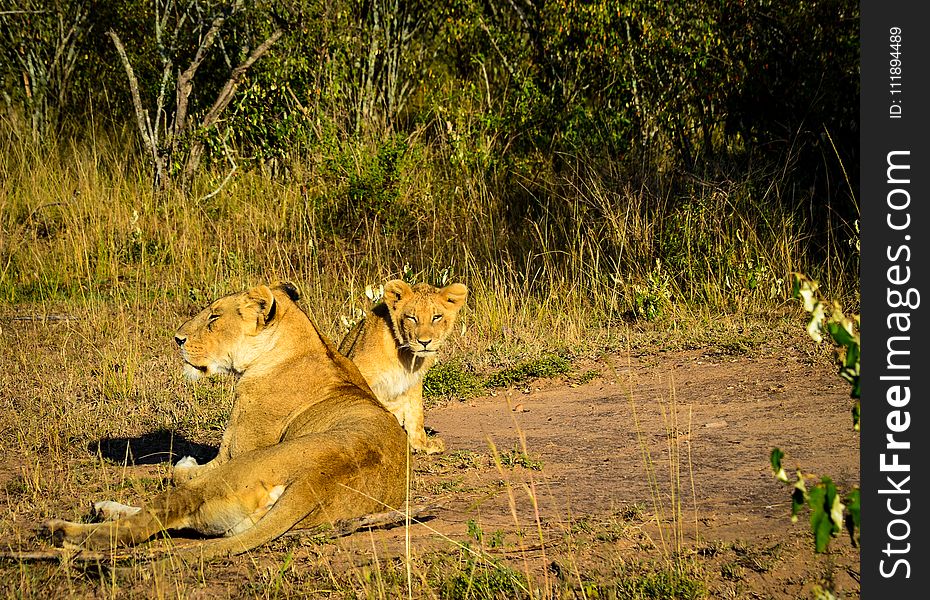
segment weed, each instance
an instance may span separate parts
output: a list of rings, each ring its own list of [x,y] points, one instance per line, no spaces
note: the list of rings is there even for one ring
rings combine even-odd
[[[441,600],[499,600],[504,598],[516,600],[530,597],[528,592],[529,586],[526,577],[497,560],[479,559],[466,549],[462,549],[456,565],[443,565],[439,567],[437,586]],[[479,526],[469,522],[469,536],[479,540],[483,537]]]
[[[570,361],[556,354],[547,354],[535,359],[527,360],[493,374],[484,381],[484,385],[489,388],[495,388],[506,387],[522,383],[535,378],[549,378],[567,373],[571,367]]]
[[[725,579],[731,581],[740,581],[743,577],[743,569],[738,562],[726,562],[721,567],[721,576]]]
[[[452,360],[437,364],[428,371],[423,382],[423,396],[428,399],[465,399],[480,394],[482,390],[480,379],[460,361]]]
[[[543,467],[543,463],[541,460],[532,458],[517,445],[512,449],[500,455],[500,461],[502,465],[511,469],[517,466],[536,471],[541,471]]]
[[[684,561],[672,566],[641,563],[623,563],[611,577],[611,581],[606,583],[589,583],[585,585],[587,598],[615,598],[624,600],[663,599],[689,600],[707,597],[707,589],[703,576],[695,565]]]
[[[577,385],[583,385],[592,381],[593,381],[601,376],[600,371],[592,369],[591,370],[587,370],[577,376],[572,377],[572,381]]]
[[[746,542],[735,542],[732,546],[733,550],[737,557],[737,563],[742,566],[758,573],[765,573],[770,571],[777,563],[781,559],[782,549],[781,543],[766,547],[760,546],[755,546]]]
[[[663,271],[661,261],[657,259],[654,268],[646,274],[644,283],[633,286],[633,311],[635,316],[652,322],[662,316],[672,301],[671,283],[668,273]]]

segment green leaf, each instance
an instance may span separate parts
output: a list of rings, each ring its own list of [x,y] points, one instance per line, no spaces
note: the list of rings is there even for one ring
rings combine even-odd
[[[781,462],[785,453],[778,448],[773,448],[770,455],[770,462],[772,469],[775,474],[776,478],[780,481],[787,483],[788,479]]]
[[[837,345],[845,346],[858,345],[858,341],[856,340],[853,332],[852,321],[846,318],[835,320],[831,320],[826,325],[827,330]]]
[[[829,543],[833,527],[832,523],[829,516],[829,512],[825,508],[827,492],[823,485],[818,484],[811,489],[809,493],[809,503],[811,510],[810,520],[811,530],[815,539],[815,552],[820,553],[826,551]]]
[[[846,497],[846,515],[845,524],[850,536],[853,546],[858,546],[859,538],[858,533],[861,527],[860,520],[860,490],[857,487],[848,493]]]
[[[859,375],[860,355],[861,352],[860,345],[857,341],[856,343],[852,344],[847,347],[847,351],[844,363],[844,366],[852,370],[855,370],[856,375]]]
[[[791,518],[792,522],[797,522],[800,510],[807,504],[808,494],[803,478],[799,470],[797,473],[797,480],[792,493],[792,514]]]
[[[810,337],[819,343],[823,338],[820,332],[822,327],[822,323],[825,317],[823,304],[818,302],[811,310],[812,315],[807,327],[807,331]]]
[[[815,538],[815,551],[819,553],[826,551],[831,537],[835,536],[841,529],[843,522],[843,511],[844,507],[840,499],[835,486],[829,477],[823,477],[820,482],[810,490],[808,497],[808,503],[811,509],[810,519],[812,532]]]
[[[853,427],[855,431],[860,431],[860,401],[857,399],[854,403],[852,409]],[[857,379],[855,391],[858,392],[858,381]],[[858,393],[856,393],[854,397],[858,398]]]
[[[816,296],[817,284],[796,272],[794,275],[793,296],[802,300],[805,312],[813,312],[820,303]]]

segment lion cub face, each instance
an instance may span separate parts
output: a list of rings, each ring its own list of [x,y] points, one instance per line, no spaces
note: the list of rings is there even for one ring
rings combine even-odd
[[[468,291],[466,286],[460,283],[455,283],[440,289],[424,283],[418,283],[412,287],[402,280],[392,280],[385,285],[384,300],[390,314],[394,333],[401,348],[405,348],[418,357],[426,357],[435,355],[452,330],[456,316],[466,300]]]
[[[274,318],[277,309],[275,297],[269,287],[262,285],[246,291],[226,296],[217,300],[181,326],[174,336],[184,365],[185,375],[192,380],[215,374],[235,373],[240,374],[265,348],[267,341],[262,334]]]

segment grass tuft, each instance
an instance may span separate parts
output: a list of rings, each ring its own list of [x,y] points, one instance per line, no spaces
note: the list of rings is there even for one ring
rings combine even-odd
[[[565,374],[571,369],[571,362],[563,357],[553,354],[546,354],[539,357],[521,362],[511,367],[502,370],[489,376],[484,382],[485,387],[490,388],[506,387],[520,384],[532,379],[541,378],[550,378]]]

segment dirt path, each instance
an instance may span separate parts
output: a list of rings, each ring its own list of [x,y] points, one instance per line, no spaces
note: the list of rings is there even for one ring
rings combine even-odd
[[[445,439],[449,454],[419,459],[418,501],[441,501],[445,507],[437,520],[413,529],[413,545],[421,550],[437,539],[435,530],[461,540],[471,519],[484,533],[495,532],[506,542],[514,531],[529,530],[551,542],[588,530],[592,535],[581,544],[593,549],[592,561],[603,560],[603,552],[615,552],[630,561],[668,553],[675,535],[669,508],[672,492],[680,494],[682,547],[702,562],[711,596],[808,598],[814,585],[822,585],[848,597],[858,595],[858,553],[844,536],[835,539],[828,555],[813,554],[805,516],[793,525],[789,518],[791,490],[775,481],[768,465],[768,454],[775,445],[787,452],[786,468],[831,475],[842,491],[859,482],[858,436],[850,428],[848,388],[822,363],[815,365],[797,352],[787,350],[755,357],[712,356],[698,350],[619,361],[606,377],[578,387],[554,381],[429,410],[426,423]],[[632,524],[646,540],[631,544],[629,537],[604,535],[621,522],[633,514]],[[650,523],[657,511],[667,523],[662,532]],[[491,442],[504,461],[499,469],[490,457]],[[655,484],[651,486],[646,461],[651,461]],[[403,534],[385,532],[399,544]],[[585,564],[576,547],[571,558]],[[537,563],[546,549],[535,549]],[[559,552],[555,542],[547,560]]]

